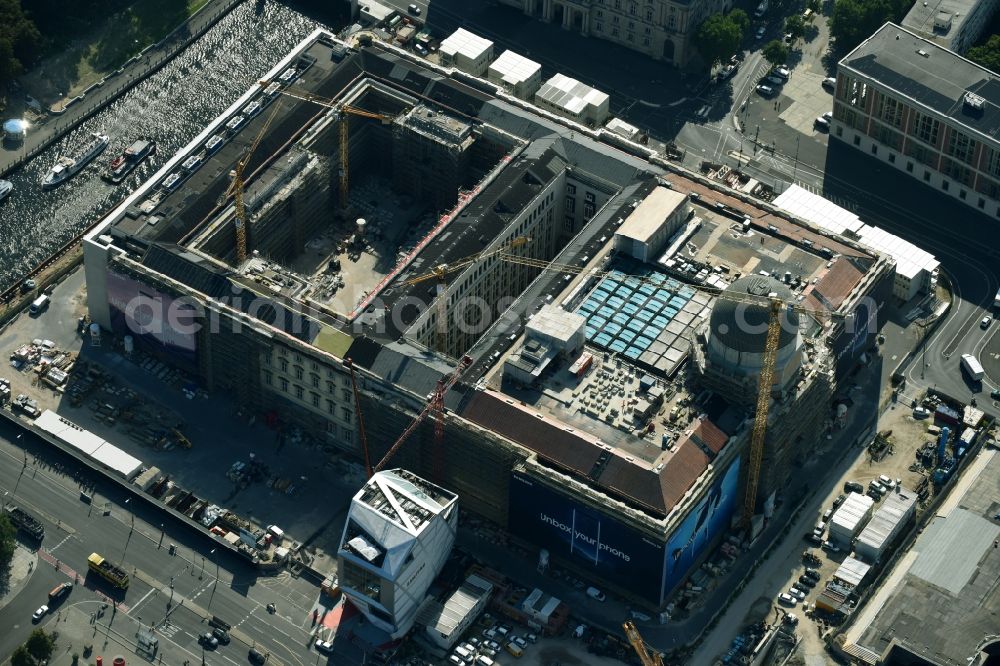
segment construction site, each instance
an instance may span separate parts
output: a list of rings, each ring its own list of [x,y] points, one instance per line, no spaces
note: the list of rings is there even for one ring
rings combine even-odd
[[[892,259],[673,167],[641,147],[557,118],[472,77],[432,65],[392,46],[367,40],[349,46],[317,30],[89,233],[84,242],[87,310],[97,329],[164,363],[208,394],[226,393],[270,427],[305,432],[327,457],[357,461],[370,478],[399,467],[456,496],[458,506],[561,565],[669,618],[698,600],[700,579],[725,569],[707,559],[733,533],[750,540],[764,527],[792,470],[808,458],[817,439],[840,427],[831,396],[874,343],[895,274]]]

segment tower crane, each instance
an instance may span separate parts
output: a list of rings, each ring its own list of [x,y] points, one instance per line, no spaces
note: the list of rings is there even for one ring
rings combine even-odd
[[[378,119],[384,124],[392,123],[394,116],[369,111],[301,90],[290,88],[281,88],[280,93],[297,99],[335,110],[340,114],[339,137],[339,147],[340,167],[338,172],[339,182],[339,204],[342,209],[346,209],[348,205],[349,181],[349,137],[348,116],[352,115],[365,118]],[[258,83],[266,88],[272,81],[264,80]]]
[[[764,295],[740,294],[711,287],[688,285],[694,288],[726,300],[768,309],[768,326],[756,401],[756,410],[752,432],[741,523],[743,529],[749,530],[756,506],[756,499],[763,457],[770,400],[782,324],[782,311],[792,311],[820,318],[845,318],[843,314],[831,311],[822,311],[809,308],[796,303],[786,302],[772,294]],[[550,271],[584,275],[598,279],[604,279],[613,275],[612,271],[604,271],[517,255],[502,250],[491,252],[504,261]],[[438,276],[438,269],[408,282],[412,283]],[[460,267],[478,260],[477,255],[453,264]],[[638,282],[660,286],[659,283],[634,276]]]
[[[511,254],[510,250],[525,246],[531,239],[527,237],[521,236],[514,238],[508,243],[489,251],[484,251],[449,264],[441,264],[433,268],[430,272],[399,283],[402,286],[415,285],[431,279],[438,279],[436,299],[437,316],[436,337],[436,347],[439,352],[446,353],[447,323],[448,319],[447,306],[446,279],[448,275],[462,270],[473,264],[494,256],[523,258],[518,255]]]
[[[249,255],[248,248],[247,231],[249,224],[244,198],[245,185],[244,172],[251,158],[260,144],[270,125],[281,106],[276,104],[274,109],[268,117],[251,144],[236,162],[230,175],[232,179],[224,195],[224,199],[231,197],[235,199],[236,219],[236,247],[237,263],[242,264]]]
[[[472,360],[469,356],[465,356],[453,372],[439,379],[436,387],[426,405],[407,427],[375,467],[371,471],[369,475],[382,471],[402,445],[425,419],[429,415],[433,413],[437,422],[435,426],[435,458],[437,462],[444,453],[440,450],[443,445],[443,427],[444,397],[457,381],[462,372],[471,365]],[[441,470],[434,470],[438,476],[434,481],[440,481]]]
[[[345,358],[344,363],[349,371],[352,385],[355,408],[359,429],[359,436],[361,441],[367,478],[371,478],[373,474],[363,417],[360,400],[360,396],[355,372],[353,362],[350,358]]]
[[[659,652],[654,649],[651,653],[635,625],[630,619],[622,625],[624,629],[626,636],[639,658],[643,666],[663,666],[662,658]]]

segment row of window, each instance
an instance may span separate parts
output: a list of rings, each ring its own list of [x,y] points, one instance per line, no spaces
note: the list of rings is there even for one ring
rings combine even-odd
[[[941,189],[946,192],[951,192],[952,180],[971,189],[975,182],[975,176],[973,170],[947,158],[942,158],[940,171],[945,177],[941,179]],[[996,183],[985,178],[981,178],[979,184],[981,193],[994,200],[1000,199],[1000,184]],[[924,169],[922,175],[922,180],[930,185],[934,172],[928,169]],[[905,172],[915,175],[915,161],[906,161]],[[964,201],[968,201],[968,189],[958,188],[958,198]],[[985,197],[979,196],[976,203],[978,209],[985,210],[987,201]],[[870,148],[871,155],[879,156],[879,146],[873,142]],[[855,134],[853,138],[853,144],[859,148],[861,144],[861,135]],[[890,152],[886,157],[891,164],[896,164],[896,155]],[[843,136],[842,128],[838,127],[836,133],[839,138]],[[1000,218],[1000,206],[996,211],[996,216]],[[924,146],[918,146],[921,150],[929,152]],[[907,148],[916,145],[912,143],[907,144]],[[928,165],[934,167],[934,164],[927,162]],[[917,150],[915,154],[924,154]]]
[[[263,376],[265,385],[274,387],[276,379],[278,387],[281,392],[292,395],[298,400],[310,403],[314,408],[321,409],[324,402],[323,396],[316,392],[310,390],[308,401],[306,397],[306,389],[302,385],[292,384],[288,378],[279,376],[276,378],[271,371],[263,370]],[[337,415],[337,404],[333,398],[325,398],[326,411],[333,416]],[[341,420],[347,423],[351,423],[352,411],[347,407],[340,407],[339,413]],[[352,398],[351,392],[345,390],[343,397],[349,403]]]

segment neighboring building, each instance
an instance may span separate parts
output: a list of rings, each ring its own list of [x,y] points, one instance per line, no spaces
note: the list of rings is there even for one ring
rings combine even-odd
[[[933,294],[940,269],[940,263],[932,254],[910,242],[883,229],[866,224],[855,214],[812,192],[793,184],[774,200],[774,205],[816,225],[828,233],[839,235],[863,244],[892,258],[896,263],[892,294],[901,301],[906,302],[919,295]]]
[[[435,646],[445,651],[449,651],[481,614],[489,603],[494,587],[492,583],[478,575],[472,574],[465,579],[459,588],[442,603],[430,598],[419,611],[417,622],[425,627],[427,639]]]
[[[643,135],[639,128],[624,121],[619,118],[613,118],[605,124],[606,129],[628,140],[635,140]]]
[[[702,21],[711,14],[728,11],[733,5],[729,0],[696,0],[690,3],[679,0],[561,0],[498,0],[504,4],[520,9],[526,14],[544,21],[561,25],[564,29],[610,41],[679,67],[684,67],[698,56],[692,39]]]
[[[338,553],[339,583],[346,597],[377,627],[397,640],[409,631],[428,590],[446,562],[454,543],[458,522],[457,495],[401,469],[376,473],[352,499]]]
[[[482,76],[486,74],[488,66],[493,59],[493,42],[459,27],[452,35],[442,40],[439,49],[440,61],[443,66],[453,66],[475,76]]]
[[[470,124],[455,117],[439,113],[423,105],[419,105],[394,120],[393,125],[394,138],[392,146],[393,180],[395,189],[430,202],[439,210],[446,210],[454,206],[458,199],[459,192],[469,174],[470,149],[475,141]]]
[[[541,86],[541,65],[511,50],[506,50],[494,61],[489,65],[487,75],[488,80],[499,85],[507,92],[521,99],[530,101]]]
[[[963,53],[980,39],[995,13],[998,5],[997,0],[928,0],[914,3],[902,21],[902,26],[956,53]]]
[[[542,85],[535,95],[535,104],[542,108],[584,124],[595,126],[601,125],[608,119],[610,99],[608,95],[567,76],[557,73]]]
[[[868,577],[871,571],[871,566],[851,556],[847,556],[834,573],[832,577],[834,581],[846,587],[854,589],[861,587],[868,582]]]
[[[916,496],[908,490],[900,489],[899,492],[890,493],[876,512],[869,523],[856,539],[855,550],[857,556],[873,564],[879,562],[892,547],[897,539],[911,524],[916,512]]]
[[[850,548],[852,540],[865,525],[871,516],[874,503],[873,498],[857,493],[848,493],[846,499],[834,513],[829,522],[829,540],[842,548]]]
[[[520,350],[510,355],[504,362],[503,376],[523,385],[532,385],[536,383],[552,361],[560,356],[574,360],[584,348],[586,319],[579,314],[567,312],[558,307],[546,304],[526,325],[525,341]]]
[[[912,176],[917,180],[995,218],[1000,218],[1000,115],[994,111],[1000,103],[1000,76],[897,25],[887,23],[840,61],[834,103],[831,136]]]
[[[626,219],[614,234],[615,249],[642,262],[653,263],[668,240],[680,227],[687,218],[691,209],[686,194],[661,186],[654,189],[636,208]]]

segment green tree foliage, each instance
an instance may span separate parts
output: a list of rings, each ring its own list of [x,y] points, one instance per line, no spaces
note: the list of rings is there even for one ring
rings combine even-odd
[[[994,72],[1000,73],[1000,35],[994,34],[983,44],[970,48],[965,57]]]
[[[20,0],[0,0],[0,86],[20,74],[26,64],[32,62],[39,52],[40,36],[37,28],[22,8]]]
[[[912,0],[836,0],[830,20],[830,33],[836,40],[837,51],[845,52],[852,49],[872,34],[887,21],[899,21],[912,4]]]
[[[764,46],[761,52],[765,59],[773,65],[776,66],[786,63],[789,53],[789,49],[786,44],[779,40],[773,40]]]
[[[809,0],[807,4],[807,9],[811,10],[815,14],[819,15],[822,11],[822,0]]]
[[[11,523],[6,514],[0,514],[0,567],[5,569],[11,560],[15,551],[16,541],[16,529]]]
[[[726,16],[737,25],[740,31],[741,37],[746,35],[750,29],[751,23],[750,16],[743,10],[738,8],[733,10]]]
[[[55,640],[52,635],[39,628],[32,631],[27,641],[24,645],[28,653],[36,660],[40,662],[47,661],[53,654],[55,647]]]
[[[793,39],[798,39],[804,36],[807,27],[804,20],[800,14],[794,14],[786,19],[785,26],[785,31],[791,35]]]
[[[742,41],[742,34],[739,24],[730,15],[712,14],[699,27],[695,37],[695,44],[702,57],[711,65],[721,62],[737,52]]]
[[[23,644],[15,649],[11,656],[10,662],[11,666],[35,666],[35,661]]]

